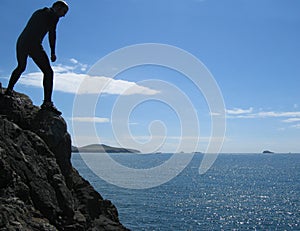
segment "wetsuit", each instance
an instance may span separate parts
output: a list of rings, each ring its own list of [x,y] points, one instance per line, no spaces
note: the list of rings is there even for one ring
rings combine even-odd
[[[44,8],[34,12],[23,31],[20,35],[17,41],[17,57],[18,65],[12,73],[9,83],[8,88],[12,90],[14,86],[22,74],[25,70],[27,62],[27,57],[30,56],[44,74],[43,80],[44,94],[44,101],[51,102],[52,93],[53,87],[53,73],[48,56],[43,48],[42,43],[44,37],[48,33],[51,54],[55,54],[56,28],[59,18],[55,12],[52,8]]]

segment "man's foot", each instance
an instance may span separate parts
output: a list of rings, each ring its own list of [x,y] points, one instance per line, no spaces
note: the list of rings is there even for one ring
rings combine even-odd
[[[14,95],[13,90],[7,88],[4,95],[6,96],[13,97],[14,97]]]
[[[63,113],[59,111],[53,104],[53,102],[49,101],[51,102],[43,101],[45,102],[41,105],[41,109],[44,110],[50,111],[56,113],[54,114],[60,115]]]

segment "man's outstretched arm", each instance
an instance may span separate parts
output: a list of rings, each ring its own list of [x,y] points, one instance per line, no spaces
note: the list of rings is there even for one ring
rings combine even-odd
[[[49,43],[51,51],[51,61],[54,62],[56,61],[56,55],[55,51],[56,41],[56,28],[58,20],[57,20],[51,25],[48,36],[49,40]]]

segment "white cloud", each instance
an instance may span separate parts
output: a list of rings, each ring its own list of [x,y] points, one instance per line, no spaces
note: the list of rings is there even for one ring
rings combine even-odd
[[[81,70],[79,71],[85,72],[87,70],[88,66],[87,64],[84,64],[80,62],[76,59],[75,58],[71,58],[69,61],[73,64],[74,70],[76,69],[77,70]]]
[[[234,119],[256,119],[263,118],[261,119],[274,118],[282,118],[281,122],[288,123],[293,123],[300,122],[300,112],[298,111],[277,112],[273,111],[265,111],[253,112],[253,108],[252,107],[250,108],[245,110],[243,109],[235,108],[231,110],[230,109],[226,110],[227,114],[228,114],[227,118]],[[300,128],[300,124],[295,124],[289,127],[296,128]]]
[[[256,113],[254,112],[252,107],[248,109],[238,109],[240,108],[228,109],[226,111],[229,116],[230,114],[229,118],[270,118],[275,117],[273,118],[280,117],[285,117],[300,118],[300,112],[297,111],[293,112],[284,112],[266,111],[261,111]]]
[[[74,59],[76,58],[72,58],[71,57],[70,62],[74,64],[78,64],[79,63],[78,60]]]
[[[139,123],[135,122],[129,122],[129,125],[139,125]]]
[[[300,129],[300,123],[296,124],[291,127],[298,129]]]
[[[281,121],[287,123],[300,122],[300,118],[290,118],[288,119]]]
[[[127,95],[132,95],[136,94],[147,95],[154,95],[159,93],[159,91],[142,86],[135,83],[123,80],[116,80],[108,77],[102,76],[90,76],[86,74],[82,74],[73,72],[76,66],[58,65],[53,67],[54,72],[55,70],[54,85],[54,90],[63,92],[67,93],[78,94],[98,94],[102,93],[104,94]],[[42,72],[34,72],[23,75],[25,77],[20,79],[20,84],[37,87],[42,87]],[[79,62],[72,58],[73,63]],[[79,64],[82,66],[84,64]]]
[[[72,117],[71,119],[72,121],[81,122],[97,123],[107,123],[111,121],[107,118],[95,117]]]
[[[276,112],[270,111],[268,112],[261,112],[257,113],[257,117],[265,118],[266,117],[300,117],[300,112]]]
[[[56,66],[52,66],[52,68],[56,75],[56,73],[64,73],[73,72],[76,68],[75,66],[65,65],[54,65]],[[40,73],[40,75],[42,75],[41,71],[36,73]]]
[[[226,110],[227,114],[232,115],[238,115],[243,114],[250,113],[254,110],[253,109],[251,106],[249,109],[244,109],[238,108],[230,109]]]

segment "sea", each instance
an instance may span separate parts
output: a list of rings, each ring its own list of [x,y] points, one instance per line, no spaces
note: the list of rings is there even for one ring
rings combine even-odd
[[[152,188],[142,189],[132,189],[124,188],[106,182],[90,170],[81,156],[86,155],[100,155],[102,154],[78,153],[72,153],[72,164],[84,178],[88,180],[101,195],[105,199],[111,200],[118,210],[121,223],[131,230],[141,231],[162,230],[186,231],[191,230],[199,231],[206,230],[300,230],[300,154],[219,154],[211,168],[205,174],[199,175],[199,166],[203,158],[203,154],[195,154],[187,166],[176,177],[161,185]],[[172,157],[172,154],[116,154],[111,154],[114,160],[123,165],[130,166],[141,169],[160,165]]]

